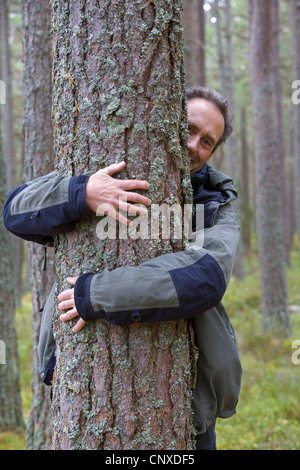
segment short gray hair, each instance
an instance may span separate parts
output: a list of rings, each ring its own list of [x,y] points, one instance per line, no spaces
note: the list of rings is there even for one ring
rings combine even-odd
[[[217,91],[211,88],[199,86],[194,86],[186,89],[186,97],[187,101],[191,101],[192,99],[199,98],[203,99],[211,103],[220,111],[223,116],[224,120],[224,130],[222,135],[218,142],[213,150],[213,152],[224,142],[226,141],[233,131],[233,117],[229,110],[229,106],[228,101],[221,96]]]

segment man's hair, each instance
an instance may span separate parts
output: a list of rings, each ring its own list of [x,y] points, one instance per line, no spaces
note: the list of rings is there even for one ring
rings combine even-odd
[[[199,86],[194,86],[186,89],[186,97],[187,101],[191,101],[192,99],[199,98],[203,99],[211,103],[220,111],[223,116],[224,120],[224,129],[223,133],[221,137],[215,146],[213,152],[224,142],[226,141],[233,131],[233,116],[230,114],[228,101],[223,98],[217,91],[211,88]]]

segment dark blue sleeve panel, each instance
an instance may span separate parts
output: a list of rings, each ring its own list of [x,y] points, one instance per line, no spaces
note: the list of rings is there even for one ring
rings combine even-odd
[[[192,265],[168,271],[171,277],[176,291],[180,306],[163,308],[159,306],[150,308],[145,308],[141,305],[139,309],[132,309],[120,311],[104,311],[106,310],[95,311],[92,306],[90,289],[93,276],[92,272],[85,274],[79,277],[75,285],[75,302],[77,310],[82,319],[88,321],[103,318],[114,325],[125,326],[135,321],[147,322],[168,321],[175,321],[186,318],[193,317],[206,311],[214,307],[221,301],[226,289],[226,285],[223,273],[219,265],[213,257],[207,254]],[[146,287],[151,289],[150,285]]]
[[[26,184],[20,186],[9,193],[3,211],[3,221],[6,228],[15,235],[26,240],[44,244],[51,243],[54,234],[66,233],[72,231],[76,222],[80,219],[93,213],[87,206],[85,200],[85,189],[88,178],[88,176],[81,175],[70,178],[68,193],[68,200],[61,203],[58,202],[46,207],[37,208],[37,210],[33,207],[26,211],[14,214],[11,213],[11,206],[14,199],[17,196],[28,187]],[[40,192],[40,197],[44,196],[43,191],[43,185],[36,190]]]

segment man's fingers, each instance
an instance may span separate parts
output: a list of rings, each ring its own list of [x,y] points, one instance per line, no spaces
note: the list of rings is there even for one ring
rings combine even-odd
[[[65,300],[59,303],[58,305],[58,309],[64,311],[62,310],[66,310],[70,308],[74,308],[75,304],[74,302],[74,298],[70,298],[72,299]]]
[[[74,276],[76,277],[67,277],[67,279],[66,279],[68,283],[74,286],[75,286],[76,280],[77,280],[79,276]]]
[[[60,318],[60,320],[64,322],[67,321],[68,321],[78,316],[78,313],[76,309],[75,308],[71,310],[70,310],[66,313],[65,314],[61,314],[59,318]]]
[[[151,201],[149,198],[138,193],[130,192],[126,192],[125,194],[118,198],[120,199],[118,200],[129,201],[146,206],[150,206],[151,205]]]
[[[58,295],[58,300],[61,302],[66,300],[73,299],[74,297],[74,288],[70,289],[68,289],[62,292]]]
[[[130,180],[119,180],[118,179],[120,188],[121,188],[126,191],[135,189],[148,190],[150,186],[150,185],[146,180],[132,179]]]
[[[121,171],[125,167],[126,163],[123,161],[121,162],[112,164],[105,168],[101,170],[100,171],[100,172],[105,173],[111,176],[117,172]]]
[[[76,333],[80,331],[86,324],[86,323],[83,319],[79,319],[75,326],[72,329],[73,332]]]
[[[136,179],[124,180],[121,179],[117,181],[120,187],[124,190],[140,189],[145,190],[149,189],[150,185],[147,181],[143,180]],[[103,174],[104,173],[110,176],[111,176],[125,168],[126,164],[123,160],[122,162],[112,164],[105,168],[98,171],[97,173]]]

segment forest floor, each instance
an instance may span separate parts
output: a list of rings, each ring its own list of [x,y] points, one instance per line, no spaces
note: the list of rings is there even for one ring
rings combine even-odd
[[[300,364],[293,364],[292,357],[296,350],[292,348],[293,341],[300,340],[300,261],[297,252],[293,251],[287,272],[292,331],[291,337],[282,339],[263,333],[261,327],[260,284],[257,257],[253,256],[246,261],[247,277],[241,282],[233,278],[223,300],[229,313],[237,335],[243,368],[243,377],[241,394],[236,415],[229,419],[217,421],[217,446],[219,450],[300,450],[300,407],[299,396]],[[23,298],[21,307],[17,309],[16,316],[20,362],[22,401],[25,423],[29,415],[31,402],[31,296],[27,293]],[[0,450],[24,450],[26,445],[25,431],[0,433]],[[300,359],[300,353],[296,356]]]

